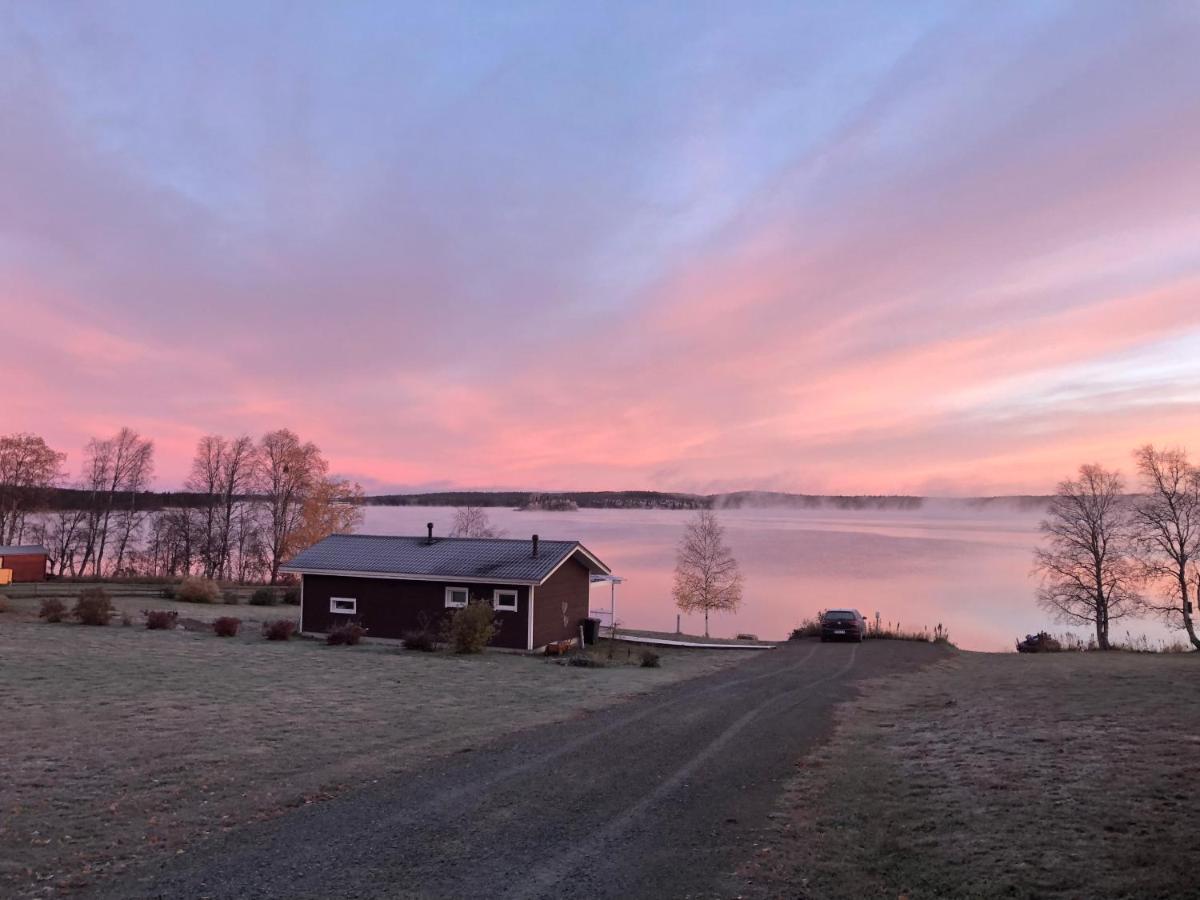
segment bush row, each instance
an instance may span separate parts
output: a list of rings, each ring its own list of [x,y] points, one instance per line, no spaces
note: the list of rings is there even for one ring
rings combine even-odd
[[[491,605],[481,601],[472,601],[468,605],[453,612],[442,627],[442,638],[457,654],[479,653],[493,640],[499,625]],[[114,612],[110,596],[103,588],[90,588],[82,591],[70,615],[85,625],[108,625]],[[200,578],[187,578],[174,593],[174,598],[188,602],[215,603],[220,595],[215,582]],[[437,633],[428,619],[423,617],[420,627],[405,633],[401,640],[406,649],[429,652],[437,649],[439,642]],[[350,622],[331,629],[326,639],[329,645],[358,645],[368,630],[357,622]],[[173,630],[178,624],[178,610],[143,610],[147,630]],[[281,619],[263,623],[261,634],[270,641],[286,641],[296,632],[294,621]],[[39,616],[48,622],[62,622],[68,615],[66,605],[58,598],[43,598]],[[212,623],[214,633],[222,637],[236,637],[242,620],[232,617],[220,617]],[[250,598],[251,605],[272,606],[277,602],[277,594],[272,588],[259,588]],[[641,663],[644,667],[658,667],[659,655],[645,650]],[[588,664],[571,661],[573,665]]]
[[[198,576],[188,576],[180,584],[164,586],[159,592],[161,598],[193,603],[237,605],[241,602],[239,592],[233,589],[222,589],[217,582]],[[291,605],[300,605],[300,588],[296,586],[281,588],[262,586],[253,591],[248,601],[250,605],[261,606],[274,606],[280,603]]]

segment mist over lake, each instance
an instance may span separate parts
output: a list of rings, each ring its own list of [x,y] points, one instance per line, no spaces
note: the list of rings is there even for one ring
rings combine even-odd
[[[1067,629],[1052,622],[1035,604],[1036,578],[1030,574],[1041,509],[1001,502],[980,506],[964,502],[933,500],[918,510],[732,509],[719,511],[728,541],[739,561],[745,578],[744,603],[739,614],[712,616],[711,633],[724,637],[747,631],[769,639],[784,638],[796,623],[824,608],[855,605],[870,619],[878,611],[884,621],[915,629],[943,624],[959,647],[976,650],[1011,650],[1016,637],[1042,628],[1086,634],[1086,629]],[[677,612],[671,597],[675,550],[682,529],[693,511],[645,509],[583,509],[567,512],[520,511],[489,507],[488,516],[512,538],[580,539],[626,581],[616,588],[617,618],[626,627],[674,631]],[[433,522],[438,536],[448,534],[455,510],[448,507],[367,507],[362,533],[424,534],[426,522]],[[1114,637],[1124,638],[1125,630],[1155,638],[1167,635],[1156,621],[1132,620],[1114,627]],[[592,610],[610,608],[609,586],[595,585],[591,597]],[[682,630],[700,634],[704,617],[683,615]]]

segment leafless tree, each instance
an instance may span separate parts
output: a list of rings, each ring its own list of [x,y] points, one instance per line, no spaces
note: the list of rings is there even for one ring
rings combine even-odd
[[[71,509],[58,509],[47,515],[35,526],[34,535],[36,541],[47,549],[52,573],[58,576],[78,574],[77,563],[83,540],[83,527],[88,512],[80,507]]]
[[[231,523],[232,533],[230,545],[232,553],[232,566],[230,576],[241,583],[263,579],[269,570],[269,555],[265,540],[266,529],[263,524],[264,510],[262,504],[254,503],[238,504]]]
[[[83,485],[90,497],[83,527],[84,541],[80,572],[84,571],[90,563],[94,575],[104,575],[105,552],[115,543],[116,557],[114,569],[120,569],[131,538],[142,518],[138,508],[139,494],[147,489],[153,472],[153,442],[129,428],[122,428],[114,437],[107,439],[92,439],[85,449]]]
[[[190,473],[184,485],[186,491],[198,495],[200,527],[200,544],[199,551],[205,578],[213,578],[219,565],[220,556],[218,532],[218,499],[222,492],[222,474],[227,446],[226,440],[218,435],[204,435],[198,442]]]
[[[18,433],[0,437],[0,545],[20,544],[28,515],[44,507],[49,491],[59,479],[65,455],[50,448],[41,437],[32,434]]]
[[[1131,557],[1131,528],[1120,475],[1096,465],[1082,465],[1077,480],[1068,479],[1060,482],[1041,527],[1046,545],[1035,551],[1035,568],[1043,577],[1038,596],[1039,604],[1061,622],[1094,626],[1099,649],[1109,649],[1110,624],[1117,619],[1137,613],[1142,601],[1136,590],[1138,573]]]
[[[686,527],[678,548],[673,593],[676,603],[683,612],[703,611],[705,618],[705,637],[709,635],[709,614],[714,611],[735,612],[742,602],[742,578],[738,564],[731,551],[724,541],[724,531],[714,511],[702,508]]]
[[[503,530],[493,525],[485,508],[469,505],[455,508],[453,524],[449,533],[449,537],[484,538],[497,538],[505,536]]]
[[[218,573],[232,578],[231,554],[237,531],[256,521],[253,516],[247,514],[247,495],[253,490],[258,458],[253,440],[246,435],[228,441],[221,471],[220,551],[216,568]]]
[[[1182,624],[1192,645],[1200,650],[1200,641],[1195,630],[1193,601],[1200,584],[1200,471],[1189,463],[1186,451],[1182,449],[1159,449],[1147,444],[1134,452],[1143,485],[1143,494],[1135,501],[1133,514],[1138,557],[1146,579],[1161,586],[1165,595],[1161,603],[1148,606],[1175,625]]]
[[[199,497],[198,517],[200,521],[199,552],[203,573],[206,578],[229,577],[231,565],[231,546],[236,508],[253,489],[257,452],[252,440],[245,436],[229,440],[219,435],[207,435],[199,439],[190,474],[184,488]]]

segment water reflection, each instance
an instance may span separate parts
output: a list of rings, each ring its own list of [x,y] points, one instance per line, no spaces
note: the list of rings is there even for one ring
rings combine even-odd
[[[1040,511],[935,501],[919,511],[861,511],[746,509],[721,511],[721,518],[745,576],[745,602],[739,614],[711,617],[712,634],[726,636],[748,631],[769,639],[784,637],[799,620],[827,607],[850,606],[907,628],[946,626],[959,647],[982,650],[1011,650],[1015,637],[1042,628],[1060,631],[1034,604],[1035,580],[1029,573]],[[618,618],[629,627],[674,631],[677,612],[670,595],[676,543],[690,512],[666,510],[581,510],[570,512],[524,512],[490,508],[489,516],[512,537],[579,539],[626,580],[617,590]],[[386,534],[423,534],[426,522],[434,521],[436,534],[448,533],[454,510],[440,507],[368,507],[363,532]],[[1159,638],[1167,633],[1154,622],[1132,621],[1129,630]],[[609,588],[594,587],[593,607],[609,607]],[[703,628],[703,616],[683,616],[683,630],[695,632]]]

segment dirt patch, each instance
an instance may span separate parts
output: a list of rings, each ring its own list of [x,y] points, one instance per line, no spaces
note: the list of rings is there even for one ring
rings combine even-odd
[[[1200,655],[1068,654],[1038,656],[963,653],[914,675],[866,683],[861,698],[842,707],[835,738],[819,752],[803,760],[758,858],[744,870],[751,883],[747,897],[863,898],[1004,897],[1179,897],[1196,890],[1194,839],[1200,820],[1193,791],[1200,782],[1200,703],[1196,700]]]
[[[0,716],[4,724],[4,778],[0,785],[0,894],[29,896],[96,881],[148,852],[168,852],[204,835],[332,795],[346,787],[447,754],[478,747],[507,732],[558,720],[736,662],[718,651],[664,653],[662,669],[621,666],[595,670],[558,666],[547,660],[497,652],[474,657],[418,653],[368,642],[358,647],[329,647],[319,641],[266,642],[252,625],[236,638],[219,639],[209,632],[155,631],[115,624],[105,628],[39,623],[31,599],[23,610],[0,618]],[[249,609],[204,608],[206,617],[249,614]],[[254,611],[264,619],[293,615],[294,607]],[[159,601],[153,606],[186,609],[196,617],[196,606]]]

